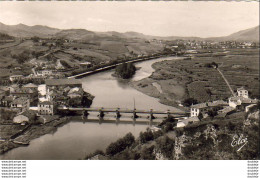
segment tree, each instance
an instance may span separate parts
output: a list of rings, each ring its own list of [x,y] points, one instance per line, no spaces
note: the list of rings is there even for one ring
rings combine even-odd
[[[218,114],[216,110],[211,109],[209,110],[208,110],[207,114],[211,117],[213,118],[214,117]]]
[[[166,133],[173,130],[174,124],[169,122],[165,124],[163,128],[163,131]]]
[[[155,155],[153,153],[155,146],[147,147],[146,146],[142,149],[141,154],[141,159],[144,160],[155,160]]]
[[[148,128],[146,132],[140,132],[139,137],[141,143],[145,143],[154,139],[154,137],[152,131],[149,129]]]
[[[193,104],[198,104],[198,101],[196,99],[192,98],[188,98],[184,100],[183,103],[184,106],[189,107]]]
[[[120,77],[124,79],[128,79],[132,77],[135,74],[136,68],[132,63],[124,63],[119,65],[118,65],[115,70],[115,73]]]
[[[36,36],[35,36],[31,38],[33,42],[36,42],[34,43],[39,42],[40,38]]]
[[[199,111],[198,119],[201,121],[203,118],[203,114],[200,112]]]
[[[161,138],[156,140],[156,149],[161,151],[161,152],[163,155],[164,156],[169,159],[172,159],[173,155],[172,155],[175,143],[173,139],[172,141],[168,136],[165,136]]]
[[[133,133],[129,133],[124,136],[124,137],[119,139],[115,142],[111,143],[106,149],[106,153],[111,156],[112,156],[120,152],[121,152],[132,145],[134,143],[135,139],[133,135],[131,134]]]

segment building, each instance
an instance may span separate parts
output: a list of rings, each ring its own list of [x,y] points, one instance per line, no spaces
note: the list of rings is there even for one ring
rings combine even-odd
[[[238,87],[237,92],[239,97],[249,98],[249,95],[247,90],[243,87],[239,88]]]
[[[178,120],[176,128],[177,127],[184,127],[188,125],[189,124],[191,124],[195,122],[199,122],[200,121],[198,117],[196,116],[191,117],[182,119],[180,119]]]
[[[52,90],[46,93],[46,98],[48,101],[52,101],[56,98],[58,98],[56,97],[60,95],[54,90]]]
[[[73,98],[82,97],[84,93],[84,92],[82,88],[74,87],[76,88],[72,88],[68,93],[67,96],[71,98]]]
[[[10,81],[20,80],[24,78],[24,76],[22,75],[13,75],[9,77]]]
[[[63,89],[67,87],[67,86],[72,87],[78,87],[82,88],[82,84],[81,80],[77,79],[47,79],[45,80],[46,86],[46,91],[48,92],[54,89],[58,89],[61,88]]]
[[[57,108],[56,109],[56,104],[53,102],[49,101],[46,101],[38,103],[38,114],[41,115],[52,115],[56,114]]]
[[[32,84],[34,83],[30,83],[23,86],[23,88],[26,88],[36,90],[38,89],[38,85]]]
[[[52,70],[46,70],[48,69],[44,70],[37,71],[37,75],[40,76],[49,76],[53,74]]]
[[[9,96],[1,96],[0,99],[0,106],[3,107],[10,107],[12,102],[14,99],[13,97]]]
[[[25,97],[29,98],[30,102],[31,102],[35,101],[38,97],[38,91],[34,89],[28,88],[13,88],[15,89],[10,90],[10,96],[17,97]]]
[[[36,120],[36,116],[35,112],[27,110],[28,111],[25,111],[21,113],[20,113],[16,116],[13,118],[13,123],[20,124],[25,124],[33,122]]]
[[[199,116],[199,113],[202,113],[203,114],[210,109],[214,108],[215,107],[227,106],[228,104],[228,103],[222,100],[218,100],[216,101],[203,103],[195,104],[197,105],[192,105],[190,109],[190,117],[195,117]]]
[[[12,108],[21,108],[23,110],[28,110],[30,106],[30,100],[28,98],[24,97],[19,97],[21,98],[16,98],[12,101],[10,105],[11,105]]]
[[[244,110],[242,109],[245,109],[245,107],[252,104],[256,104],[258,100],[257,99],[253,99],[247,98],[241,96],[238,96],[234,97],[230,97],[229,100],[229,106],[235,108]]]

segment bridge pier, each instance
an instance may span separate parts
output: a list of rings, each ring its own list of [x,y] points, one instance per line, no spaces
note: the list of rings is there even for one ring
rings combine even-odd
[[[134,109],[133,112],[133,119],[139,118],[138,117],[138,115],[136,113],[136,109]]]
[[[167,114],[167,119],[170,119],[171,117],[170,111],[168,109]]]
[[[119,107],[116,111],[116,117],[118,120],[121,116],[120,112],[119,111]]]
[[[105,115],[103,109],[102,111],[102,107],[99,111],[98,117],[101,118],[105,117],[103,116]]]
[[[153,109],[151,109],[150,112],[150,118],[149,116],[150,121],[156,118],[154,116],[153,113]]]

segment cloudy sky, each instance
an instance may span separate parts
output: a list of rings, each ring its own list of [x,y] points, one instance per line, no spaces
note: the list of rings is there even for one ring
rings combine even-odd
[[[98,2],[55,2],[51,1],[47,2],[8,2],[0,1],[0,22],[10,25],[22,23],[28,25],[46,25],[52,27],[63,29],[76,28],[81,28],[93,31],[116,31],[120,32],[133,31],[140,32],[148,35],[169,36],[197,36],[201,37],[222,36],[228,35],[234,32],[259,25],[259,2],[191,2],[193,1],[183,2],[175,1],[169,2]]]

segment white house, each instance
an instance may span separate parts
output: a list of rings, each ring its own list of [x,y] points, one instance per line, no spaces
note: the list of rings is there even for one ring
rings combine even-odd
[[[9,77],[10,81],[12,81],[19,80],[25,77],[22,75],[12,75],[11,77],[10,75],[10,79]]]
[[[228,103],[222,100],[218,100],[216,101],[203,103],[195,104],[197,105],[192,105],[190,109],[190,117],[198,117],[200,112],[202,113],[214,107],[223,106],[227,106],[228,104]]]
[[[249,98],[248,91],[249,90],[247,90],[243,87],[239,88],[238,87],[237,92],[239,97]]]
[[[54,103],[49,101],[45,101],[43,102],[39,102],[38,105],[38,114],[41,115],[54,115],[56,112],[56,108]]]
[[[14,108],[21,108],[23,110],[28,110],[30,106],[30,100],[28,98],[24,97],[22,97],[14,99],[11,103],[11,107]]]
[[[192,123],[201,121],[197,118],[199,117],[194,116],[194,117],[185,118],[183,119],[179,119],[177,123],[177,127],[184,127],[189,124]]]
[[[37,75],[40,76],[49,76],[53,74],[52,70],[46,70],[48,69],[45,70],[37,71]]]

